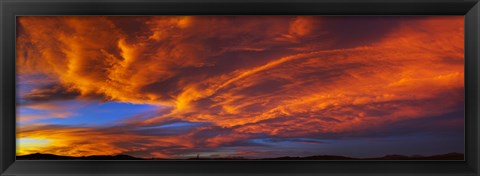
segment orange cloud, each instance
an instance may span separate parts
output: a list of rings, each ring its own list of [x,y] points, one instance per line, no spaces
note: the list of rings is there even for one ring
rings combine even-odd
[[[167,155],[158,151],[150,150],[151,148],[158,147],[167,147],[171,146],[184,147],[192,147],[185,138],[176,136],[165,137],[159,138],[151,136],[130,134],[117,129],[105,129],[101,131],[87,128],[73,127],[62,127],[39,125],[32,125],[26,128],[20,127],[17,135],[17,139],[27,138],[41,140],[48,140],[48,142],[40,146],[29,143],[19,143],[17,154],[21,155],[33,153],[48,153],[60,155],[71,156],[107,155],[118,155],[126,152],[147,151],[146,156],[150,155],[158,157]]]

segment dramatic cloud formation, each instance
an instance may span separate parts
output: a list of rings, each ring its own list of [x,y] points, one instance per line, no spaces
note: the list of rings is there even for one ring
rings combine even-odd
[[[402,17],[240,16],[205,16],[99,17],[17,17],[17,24],[18,136],[17,154],[42,153],[75,156],[128,154],[139,157],[184,158],[198,155],[217,157],[239,156],[251,158],[329,154],[356,156],[380,156],[386,154],[434,154],[450,152],[463,152],[464,92],[464,33],[462,16]]]

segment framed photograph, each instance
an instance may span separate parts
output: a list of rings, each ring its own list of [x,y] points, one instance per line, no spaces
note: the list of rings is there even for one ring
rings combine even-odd
[[[0,0],[1,21],[0,170],[1,176],[24,175],[396,175],[450,175],[479,176],[479,83],[480,5],[478,0],[338,0],[279,0],[229,0],[177,0],[111,0],[101,1],[79,0]]]

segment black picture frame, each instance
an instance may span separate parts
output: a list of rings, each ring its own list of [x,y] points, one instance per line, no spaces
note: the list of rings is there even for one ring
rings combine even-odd
[[[480,57],[480,5],[479,0],[274,0],[140,0],[0,0],[1,19],[0,24],[1,36],[0,51],[1,55],[0,64],[1,68],[0,85],[0,138],[0,172],[2,176],[25,175],[248,175],[393,175],[397,176],[432,175],[455,175],[470,176],[479,175],[480,164],[479,105],[480,96],[478,87],[480,66],[478,61]],[[39,161],[15,160],[15,23],[15,17],[22,15],[465,15],[465,21],[465,128],[466,140],[465,161],[194,161]]]

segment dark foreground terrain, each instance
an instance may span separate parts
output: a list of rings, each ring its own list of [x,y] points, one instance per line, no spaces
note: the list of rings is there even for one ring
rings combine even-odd
[[[328,155],[322,155],[302,157],[289,157],[289,156],[273,158],[251,159],[240,157],[214,158],[208,158],[200,157],[196,158],[182,159],[183,160],[464,160],[464,153],[449,153],[447,154],[428,156],[424,156],[416,155],[412,156],[398,155],[387,155],[382,157],[368,158],[355,158],[342,156]],[[154,158],[147,159],[143,158],[137,158],[132,156],[126,155],[116,155],[114,156],[106,155],[86,156],[80,157],[62,156],[50,154],[44,154],[37,153],[33,154],[25,155],[15,157],[18,160],[172,160],[174,159]]]

